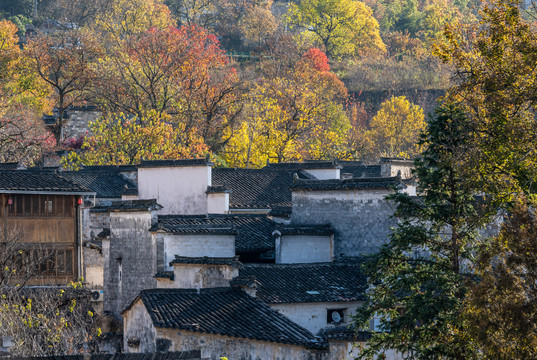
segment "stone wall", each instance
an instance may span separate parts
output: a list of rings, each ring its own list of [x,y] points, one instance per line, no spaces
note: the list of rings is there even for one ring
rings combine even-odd
[[[156,288],[156,280],[153,276],[157,273],[156,246],[148,230],[151,226],[152,213],[148,212],[111,212],[110,217],[110,244],[105,257],[106,266],[104,277],[104,310],[119,313],[138,295],[142,289]]]
[[[148,353],[156,351],[156,330],[153,325],[152,321],[141,299],[138,299],[133,305],[130,310],[126,311],[123,315],[124,320],[123,325],[123,348],[126,353]],[[132,341],[134,339],[140,340],[138,344]]]
[[[84,209],[83,218],[84,216],[83,231],[84,239],[93,239],[101,232],[105,229],[110,229],[110,217],[108,212],[102,211],[92,211],[92,209]]]
[[[385,199],[385,196],[394,191],[387,189],[373,189],[369,190],[358,190],[293,191],[292,198],[292,213],[291,224],[323,224],[330,223],[335,230],[334,241],[334,257],[338,258],[342,256],[358,256],[362,254],[370,254],[378,251],[381,245],[387,241],[391,232],[391,228],[397,224],[396,220],[391,217],[395,209],[395,205]]]
[[[64,137],[66,139],[78,138],[80,136],[85,136],[89,131],[89,123],[96,120],[103,114],[99,111],[93,110],[74,110],[68,109],[69,119],[65,123],[63,131]]]
[[[222,357],[235,360],[305,360],[326,359],[323,355],[329,353],[326,351],[312,350],[297,346],[237,338],[222,336],[172,329],[165,329],[157,328],[157,341],[166,339],[169,340],[170,351],[200,350],[202,360],[218,360]]]

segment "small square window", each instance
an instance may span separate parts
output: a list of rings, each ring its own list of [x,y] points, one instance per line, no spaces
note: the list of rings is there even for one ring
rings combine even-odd
[[[345,313],[346,309],[328,309],[327,312],[327,323],[330,324],[334,324],[336,325],[341,324],[345,322]]]

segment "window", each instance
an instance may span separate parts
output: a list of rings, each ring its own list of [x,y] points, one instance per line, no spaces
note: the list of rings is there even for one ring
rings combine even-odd
[[[74,262],[72,249],[49,249],[47,250],[37,250],[33,251],[32,259],[31,260],[38,269],[38,273],[42,275],[61,276],[70,276],[74,275],[73,270],[73,264]]]
[[[74,203],[73,204],[74,198],[71,196],[66,196],[58,195],[54,196],[48,195],[11,195],[8,200],[8,215],[15,216],[51,217],[50,216],[62,217],[66,216],[71,217],[73,216]]]
[[[336,325],[341,324],[345,322],[345,315],[346,309],[328,309],[327,312],[327,323],[330,324],[334,324]]]

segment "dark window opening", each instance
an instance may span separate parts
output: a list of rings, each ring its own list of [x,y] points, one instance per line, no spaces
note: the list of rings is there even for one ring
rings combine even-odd
[[[341,324],[345,322],[345,310],[347,309],[328,309],[327,312],[327,323],[330,324]]]

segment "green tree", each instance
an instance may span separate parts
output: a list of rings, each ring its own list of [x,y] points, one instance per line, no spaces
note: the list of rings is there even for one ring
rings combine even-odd
[[[0,12],[5,12],[8,16],[21,15],[27,17],[31,17],[33,14],[33,10],[34,0],[0,0]]]
[[[304,30],[306,34],[311,35],[315,43],[319,44],[321,48],[329,58],[338,59],[345,57],[360,57],[366,54],[371,55],[385,52],[385,46],[380,36],[378,23],[372,14],[372,10],[362,2],[351,0],[303,0],[298,5],[292,4],[287,15],[287,21],[291,26]]]
[[[414,174],[419,182],[418,189],[419,200],[404,193],[398,193],[390,197],[397,203],[396,215],[400,221],[390,240],[369,262],[368,271],[370,288],[364,308],[358,310],[356,320],[359,329],[367,326],[373,317],[380,318],[380,332],[376,332],[360,354],[359,359],[371,359],[389,349],[395,349],[410,359],[471,359],[475,357],[475,347],[467,331],[468,323],[462,315],[468,282],[471,278],[469,266],[472,262],[477,243],[477,231],[488,219],[487,214],[476,202],[475,193],[460,166],[468,160],[468,145],[472,143],[472,134],[468,127],[469,122],[459,108],[447,105],[437,109],[434,116],[429,121],[427,131],[419,142],[426,147],[421,156],[416,160]]]

